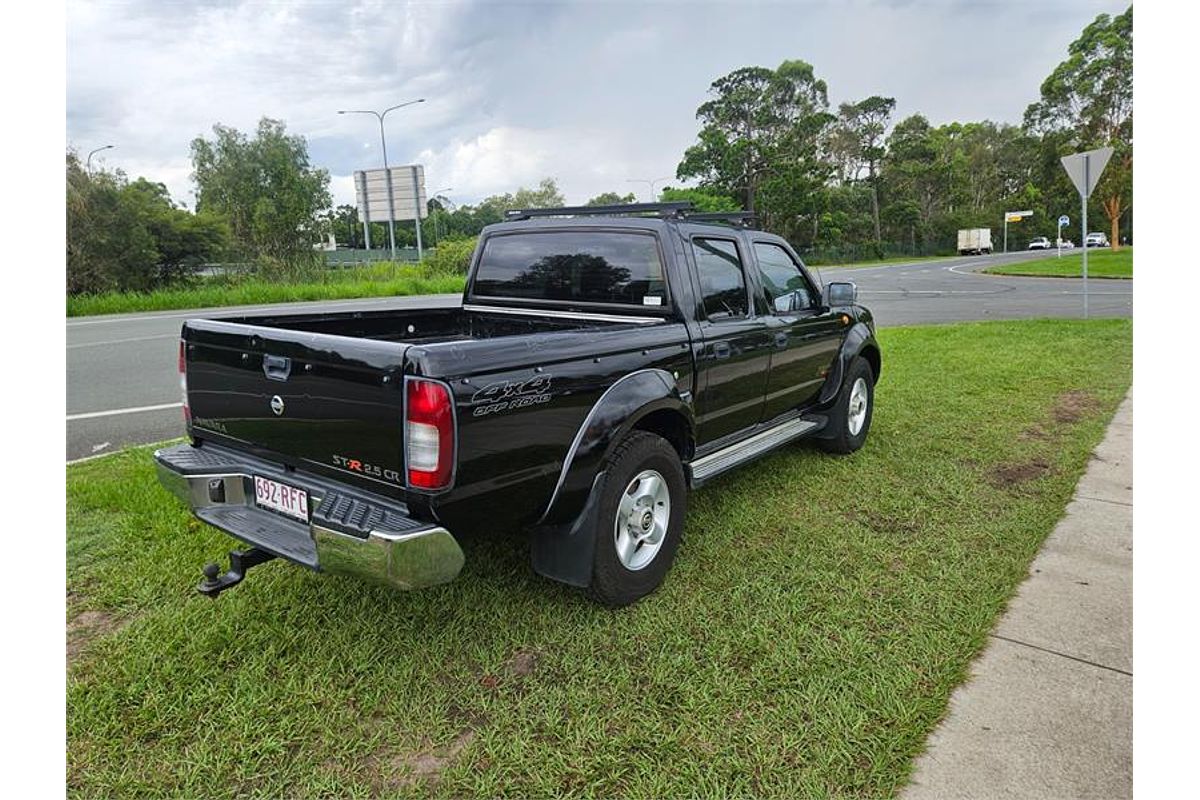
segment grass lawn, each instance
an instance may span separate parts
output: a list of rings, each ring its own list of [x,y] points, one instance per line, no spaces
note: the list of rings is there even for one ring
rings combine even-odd
[[[863,261],[841,264],[817,264],[812,266],[821,270],[832,269],[850,269],[871,267],[902,263],[913,263],[944,260],[959,257],[952,255],[943,256],[899,256],[870,261]]]
[[[317,279],[299,283],[271,282],[260,279],[202,279],[195,287],[161,290],[146,293],[114,292],[96,295],[81,295],[67,298],[67,317],[74,316],[289,302],[462,292],[465,281],[463,276],[431,274],[419,267],[382,264],[369,267],[323,270]]]
[[[985,273],[1021,276],[1063,277],[1082,278],[1081,249],[1070,251],[1065,251],[1062,258],[1052,255],[1045,258],[1019,263],[1013,263],[987,268]],[[1132,279],[1133,266],[1133,248],[1125,247],[1118,251],[1096,248],[1089,251],[1088,258],[1088,278]]]
[[[881,796],[897,791],[990,630],[1064,506],[1131,379],[1131,323],[1123,320],[982,323],[883,330],[884,366],[871,439],[854,457],[836,458],[796,444],[695,492],[676,566],[659,592],[631,608],[612,612],[532,573],[520,534],[468,538],[464,573],[452,584],[407,595],[273,561],[215,602],[193,592],[203,562],[222,559],[233,541],[200,523],[156,484],[149,448],[67,467],[68,788],[72,796],[453,797]]]

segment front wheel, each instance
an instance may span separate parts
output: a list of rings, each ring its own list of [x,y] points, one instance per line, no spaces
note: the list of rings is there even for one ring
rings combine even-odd
[[[593,600],[612,607],[628,605],[657,589],[672,565],[681,536],[687,501],[687,490],[682,464],[674,448],[662,437],[644,431],[635,431],[618,445],[609,461],[601,490],[597,519],[592,581],[587,593]]]
[[[861,357],[855,357],[847,370],[834,407],[828,418],[827,436],[816,440],[819,446],[827,452],[839,454],[849,454],[861,448],[868,435],[873,414],[874,384],[874,374],[869,363]]]

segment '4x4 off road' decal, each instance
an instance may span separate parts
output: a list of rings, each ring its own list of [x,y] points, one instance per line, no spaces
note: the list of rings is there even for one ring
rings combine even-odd
[[[475,407],[472,412],[473,416],[479,417],[502,411],[508,411],[549,402],[550,398],[551,375],[539,375],[522,382],[502,381],[490,384],[479,389],[472,395],[470,403]]]

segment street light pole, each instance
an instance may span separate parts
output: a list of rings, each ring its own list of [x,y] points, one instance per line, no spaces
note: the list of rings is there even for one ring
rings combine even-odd
[[[115,145],[109,144],[93,150],[88,153],[86,160],[86,170],[90,175],[90,163],[92,156],[96,153],[109,149],[115,148]]]
[[[642,183],[648,184],[652,195],[650,202],[657,202],[658,198],[658,194],[655,190],[655,185],[664,181],[671,180],[673,176],[666,176],[651,180],[645,179],[627,179],[627,182]]]
[[[389,112],[412,104],[425,102],[424,97],[390,107],[381,112],[370,110],[339,110],[337,114],[370,114],[375,116],[379,123],[384,167],[388,198],[388,223],[391,257],[393,263],[396,258],[396,250],[394,230],[394,218],[395,210],[394,206],[392,177],[387,156],[384,119]],[[416,213],[419,239],[420,214],[418,209]],[[419,196],[413,200],[419,205]]]

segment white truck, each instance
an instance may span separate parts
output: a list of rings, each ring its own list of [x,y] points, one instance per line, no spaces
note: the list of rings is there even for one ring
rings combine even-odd
[[[990,254],[992,250],[991,233],[990,228],[978,228],[974,229],[960,229],[957,233],[957,250],[960,255],[967,255]]]

